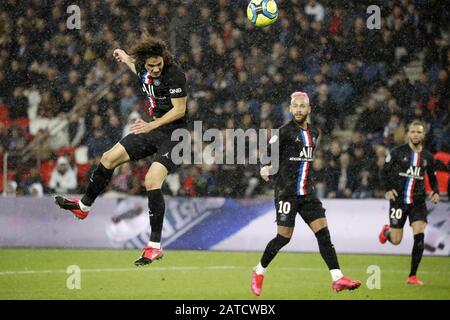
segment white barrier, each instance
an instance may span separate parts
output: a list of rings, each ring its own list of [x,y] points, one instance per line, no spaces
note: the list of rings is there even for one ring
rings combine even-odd
[[[139,197],[130,197],[121,202],[117,199],[109,198],[98,198],[88,218],[81,221],[55,206],[51,197],[40,198],[18,197],[16,198],[0,198],[0,247],[56,247],[79,248],[139,248],[145,246],[149,235],[149,223],[147,211],[147,199]],[[166,197],[166,215],[163,232],[163,246],[168,249],[236,250],[245,251],[262,251],[269,240],[274,237],[276,230],[274,205],[272,200],[238,200],[219,198],[176,198]],[[398,246],[379,244],[377,238],[382,225],[388,223],[388,202],[383,200],[324,200],[330,232],[337,251],[351,253],[410,254],[413,242],[411,230],[406,224],[403,242]],[[425,238],[426,248],[425,255],[450,255],[450,217],[449,202],[436,205],[427,204],[431,212]],[[284,249],[289,251],[318,252],[317,243],[313,234],[301,219],[297,217],[296,227],[292,241]]]
[[[382,245],[378,242],[378,235],[383,224],[389,224],[388,216],[389,202],[382,200],[323,200],[323,206],[327,209],[326,214],[332,240],[337,252],[348,253],[381,254],[410,254],[412,249],[413,237],[408,221],[405,225],[403,240],[399,246],[394,246],[389,243]],[[266,243],[276,235],[275,212],[274,208],[231,236],[211,248],[217,250],[264,250]],[[437,205],[427,204],[431,212],[428,217],[429,223],[427,227],[425,240],[426,244],[425,254],[432,255],[450,255],[450,237],[448,233],[450,229],[450,212],[448,203],[441,203]],[[283,250],[289,251],[318,252],[318,248],[316,238],[300,217],[297,215],[295,231],[292,240]]]

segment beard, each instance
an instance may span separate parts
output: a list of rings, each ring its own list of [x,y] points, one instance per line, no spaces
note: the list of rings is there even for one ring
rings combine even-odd
[[[293,118],[295,122],[301,125],[304,125],[307,119],[307,115],[303,115],[298,118],[294,115],[293,114]]]

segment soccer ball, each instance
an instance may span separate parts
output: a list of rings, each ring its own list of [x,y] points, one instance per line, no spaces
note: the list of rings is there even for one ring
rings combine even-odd
[[[278,10],[276,2],[273,0],[251,0],[247,8],[247,17],[255,26],[260,27],[265,27],[273,23],[277,20],[278,14]]]

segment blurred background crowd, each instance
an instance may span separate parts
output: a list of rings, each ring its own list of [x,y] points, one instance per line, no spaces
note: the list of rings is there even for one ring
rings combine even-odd
[[[322,136],[313,166],[318,195],[330,198],[366,198],[383,196],[383,188],[379,176],[387,150],[405,142],[406,125],[413,117],[426,120],[428,135],[426,145],[436,156],[442,190],[447,191],[450,152],[449,111],[450,80],[449,11],[447,1],[405,0],[371,1],[381,7],[381,29],[368,29],[366,23],[368,17],[366,1],[278,0],[279,16],[277,23],[268,28],[255,29],[246,17],[247,1],[225,0],[212,1],[176,0],[45,1],[39,0],[20,1],[2,0],[0,7],[0,171],[4,171],[4,154],[8,152],[7,185],[0,187],[10,194],[40,195],[55,192],[83,192],[93,166],[99,162],[101,154],[127,134],[129,124],[140,116],[145,119],[146,101],[137,78],[113,60],[112,51],[117,48],[129,49],[144,30],[167,40],[174,54],[186,72],[188,88],[188,119],[192,130],[194,120],[202,120],[203,129],[262,128],[277,128],[290,119],[288,108],[290,92],[304,90],[311,98],[312,111],[311,124],[320,128]],[[252,197],[267,194],[270,186],[259,179],[259,165],[186,165],[169,176],[164,187],[169,194],[187,196]],[[117,170],[108,191],[138,195],[145,194],[143,183],[151,158],[120,166]],[[73,3],[81,8],[81,29],[67,29],[68,8]],[[408,65],[420,61],[420,72],[413,78],[408,70]],[[87,100],[106,85],[100,98]]]

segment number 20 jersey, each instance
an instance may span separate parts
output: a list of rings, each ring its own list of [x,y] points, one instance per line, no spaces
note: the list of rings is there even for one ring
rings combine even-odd
[[[410,146],[407,144],[394,148],[386,158],[386,162],[383,168],[381,176],[387,191],[394,189],[398,192],[398,200],[405,204],[412,204],[424,202],[426,197],[425,188],[425,173],[427,173],[429,178],[430,184],[434,192],[438,192],[437,180],[435,174],[435,168],[433,156],[431,153],[424,149],[420,152],[413,151]]]

